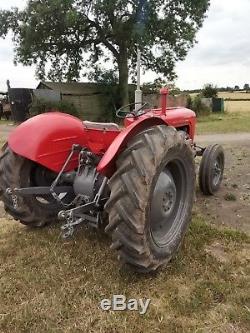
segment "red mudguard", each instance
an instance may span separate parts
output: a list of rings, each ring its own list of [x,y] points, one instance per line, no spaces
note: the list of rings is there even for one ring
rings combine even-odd
[[[151,118],[141,118],[133,122],[120,133],[114,140],[100,162],[97,167],[97,171],[110,178],[114,172],[117,166],[115,165],[118,154],[123,150],[130,139],[140,132],[147,128],[157,125],[166,124],[160,117],[155,117]]]
[[[72,116],[57,112],[51,112],[34,117],[21,124],[11,133],[8,139],[8,144],[15,153],[40,164],[53,171],[58,172],[60,171],[71,150],[72,144],[79,144],[84,147],[88,148],[94,153],[98,155],[103,155],[120,131],[105,131],[85,128],[83,122]],[[78,164],[77,156],[74,156],[66,171],[72,170],[76,168]]]
[[[187,127],[189,136],[193,141],[195,132],[196,116],[194,112],[188,109],[184,108],[171,108],[173,109],[168,109],[165,115],[161,115],[162,111],[161,109],[156,109],[142,116],[137,120],[133,118],[125,118],[124,124],[126,128],[116,137],[98,165],[97,171],[107,176],[107,177],[111,177],[114,172],[116,168],[116,160],[118,155],[126,146],[129,140],[134,136],[145,129],[157,125],[164,125],[176,127],[176,128]]]

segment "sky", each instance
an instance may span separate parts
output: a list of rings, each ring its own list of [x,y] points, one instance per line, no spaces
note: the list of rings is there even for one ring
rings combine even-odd
[[[207,83],[211,83],[220,87],[225,86],[233,86],[238,85],[241,87],[246,83],[250,83],[250,39],[249,35],[250,27],[250,21],[249,17],[250,9],[250,0],[211,0],[211,5],[204,22],[203,26],[197,35],[197,44],[189,52],[184,62],[177,63],[176,70],[178,77],[175,85],[182,89],[198,89],[202,87]],[[13,61],[14,55],[11,35],[4,40],[0,38],[0,91],[6,91],[6,80],[9,79],[12,87],[20,87],[35,88],[39,82],[35,78],[35,71],[34,67],[14,66]],[[14,6],[21,8],[25,6],[26,0],[0,0],[0,9],[7,9]],[[144,82],[152,81],[156,76],[150,72],[146,72],[142,78]]]

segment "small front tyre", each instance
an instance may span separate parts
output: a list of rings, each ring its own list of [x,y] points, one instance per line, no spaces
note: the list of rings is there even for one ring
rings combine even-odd
[[[216,193],[219,189],[223,178],[225,158],[223,147],[217,144],[214,144],[207,147],[204,152],[202,158],[199,170],[199,186],[204,195],[212,195]]]

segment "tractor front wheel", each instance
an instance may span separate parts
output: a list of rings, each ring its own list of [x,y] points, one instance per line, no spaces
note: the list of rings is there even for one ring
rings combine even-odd
[[[199,170],[199,185],[202,192],[206,195],[212,195],[219,190],[223,178],[225,158],[223,147],[217,144],[214,144],[207,147],[204,152],[202,158]]]
[[[173,128],[162,125],[150,128],[140,133],[132,139],[117,161],[117,170],[108,183],[111,190],[111,195],[105,207],[109,214],[109,223],[106,228],[106,232],[112,232],[112,248],[118,250],[118,257],[122,262],[131,266],[138,272],[150,272],[167,263],[176,253],[190,221],[194,195],[195,181],[195,171],[193,153],[190,146],[183,136]]]

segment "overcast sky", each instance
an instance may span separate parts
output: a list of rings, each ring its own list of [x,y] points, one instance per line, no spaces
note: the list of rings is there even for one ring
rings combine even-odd
[[[211,6],[202,29],[198,33],[197,38],[198,42],[195,46],[189,53],[185,61],[177,64],[177,71],[178,77],[176,84],[182,89],[193,89],[202,87],[205,83],[212,83],[221,86],[233,86],[237,85],[242,86],[246,83],[250,83],[250,21],[249,17],[250,9],[250,0],[211,0]],[[34,75],[35,70],[31,67],[13,66],[13,45],[10,36],[4,40],[0,39],[0,90],[6,90],[6,80],[9,79],[12,87],[24,87],[35,88],[37,84]],[[16,6],[22,8],[25,4],[27,0],[0,0],[0,9]],[[154,78],[151,73],[147,73],[143,77],[144,81],[149,81]]]

